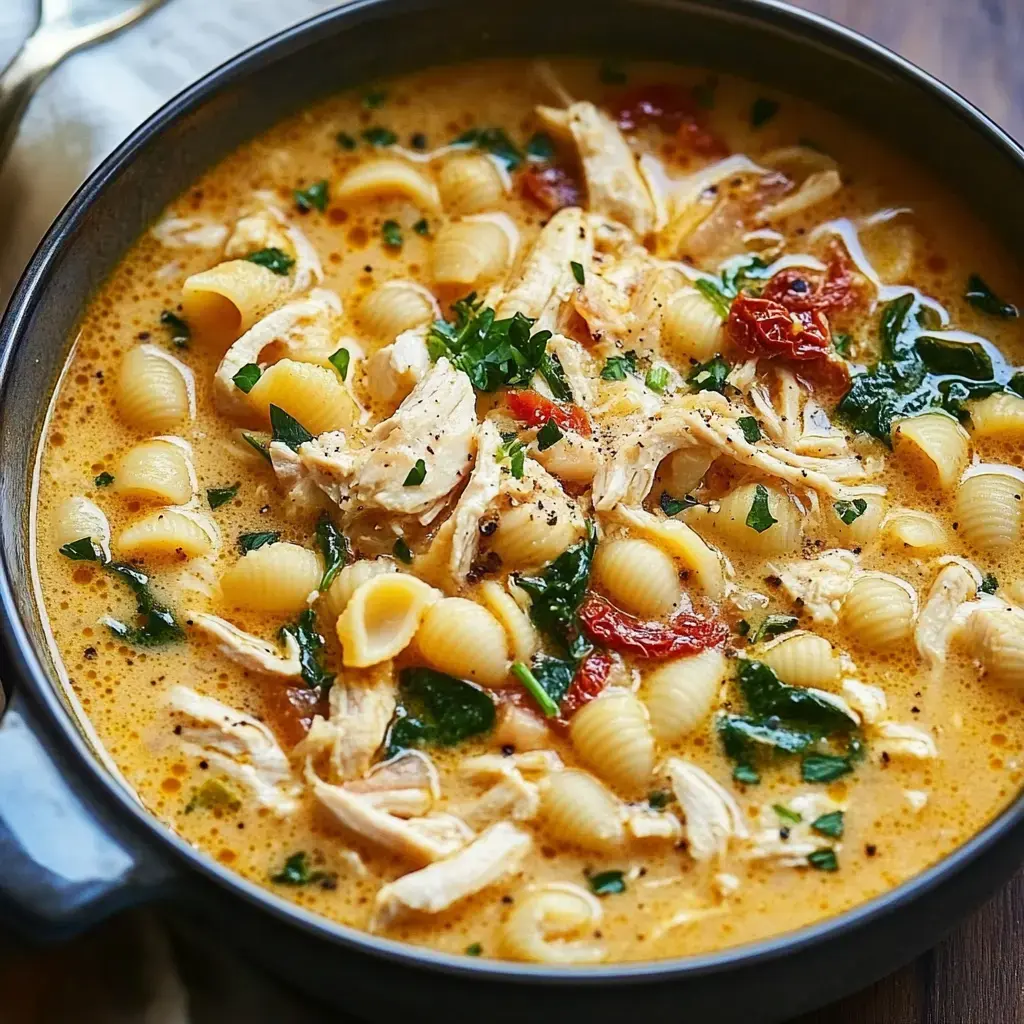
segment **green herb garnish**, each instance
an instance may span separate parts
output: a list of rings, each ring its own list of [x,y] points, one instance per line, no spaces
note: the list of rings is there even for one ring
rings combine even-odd
[[[102,561],[102,557],[98,547],[94,543],[91,537],[84,537],[60,546],[59,553],[72,560],[79,561]]]
[[[412,230],[417,234],[421,236],[429,236],[429,224],[426,218],[421,218],[413,224]]]
[[[670,379],[670,372],[668,368],[664,366],[653,366],[647,372],[645,378],[645,385],[651,390],[659,394],[663,394],[668,386]]]
[[[766,486],[757,483],[751,506],[745,521],[747,526],[759,533],[763,533],[779,521],[772,516],[769,505],[769,496]]]
[[[94,485],[98,488],[104,488],[111,485],[114,481],[114,476],[108,472],[104,471],[94,477]]]
[[[402,231],[400,226],[397,221],[390,219],[383,222],[381,229],[382,237],[384,243],[386,247],[394,249],[400,248],[403,243]]]
[[[321,652],[325,642],[316,625],[316,613],[311,607],[301,613],[296,622],[283,626],[280,631],[282,640],[287,636],[293,637],[298,647],[302,678],[310,688],[317,689],[324,695],[330,688],[335,678],[335,674],[327,672],[321,660]]]
[[[393,548],[393,554],[397,559],[405,564],[411,564],[414,558],[413,553],[404,539],[400,537],[396,539]]]
[[[337,350],[329,357],[329,361],[338,373],[342,381],[346,380],[350,365],[350,351],[343,347]]]
[[[357,145],[356,139],[351,135],[344,131],[339,131],[335,137],[335,141],[342,149],[350,151],[355,149]]]
[[[702,504],[688,494],[682,498],[673,498],[668,493],[663,491],[659,500],[659,505],[666,516],[673,517],[689,508],[695,507]]]
[[[825,783],[833,781],[853,771],[853,761],[848,757],[831,755],[809,754],[803,758],[801,766],[801,776],[803,781],[811,783]]]
[[[547,717],[556,717],[560,710],[559,703],[555,701],[528,666],[519,660],[511,665],[511,672],[534,698],[543,713]]]
[[[311,869],[305,852],[298,852],[287,858],[281,871],[271,875],[270,880],[277,884],[296,886],[302,886],[314,883],[330,883],[335,876],[324,871]]]
[[[737,423],[740,427],[744,437],[747,442],[752,444],[762,439],[762,433],[755,417],[751,416],[745,416],[737,418]]]
[[[839,500],[834,503],[834,509],[839,519],[846,525],[851,525],[862,515],[867,511],[867,503],[865,499],[861,498],[851,500]]]
[[[838,870],[838,863],[836,855],[833,849],[827,847],[811,852],[807,858],[809,865],[817,869],[828,872],[834,872]]]
[[[328,514],[324,511],[318,519],[315,534],[318,546],[324,558],[325,569],[318,589],[322,592],[327,590],[342,567],[346,564],[349,554],[347,541],[343,533],[336,527]]]
[[[170,310],[164,310],[160,315],[160,323],[166,327],[171,341],[178,349],[187,347],[191,337],[191,333],[188,323],[182,318]]]
[[[780,819],[788,824],[800,824],[803,820],[802,815],[781,804],[773,804],[773,810]]]
[[[543,451],[551,447],[563,438],[563,433],[553,419],[548,419],[546,423],[541,427],[536,436],[537,443],[539,451]]]
[[[774,100],[763,97],[758,97],[752,104],[750,112],[750,122],[753,128],[757,129],[761,127],[775,116],[779,109],[780,103]]]
[[[293,194],[296,204],[300,210],[305,211],[316,210],[322,212],[326,209],[328,201],[328,182],[323,179],[303,189],[296,189]]]
[[[184,639],[185,635],[170,609],[157,602],[150,588],[148,575],[129,565],[111,562],[106,565],[106,569],[128,585],[135,594],[139,624],[134,627],[108,617],[103,620],[113,634],[126,642],[143,647],[159,646]]]
[[[244,259],[267,269],[279,276],[285,276],[289,273],[295,262],[294,258],[288,255],[280,249],[275,247],[269,247],[249,253]]]
[[[420,458],[409,471],[404,481],[404,486],[408,487],[421,485],[425,479],[427,470],[424,459]]]
[[[1016,318],[1020,314],[1017,306],[1004,300],[997,296],[979,275],[973,273],[968,279],[965,294],[966,300],[974,307],[989,315],[1004,318]]]
[[[992,595],[997,592],[999,585],[997,577],[992,572],[984,575],[982,582],[978,589],[983,593]]]
[[[588,882],[591,892],[598,896],[604,896],[626,892],[626,885],[623,872],[619,870],[609,870],[588,876]]]
[[[755,644],[766,638],[778,636],[796,628],[799,620],[794,616],[773,614],[767,616],[759,625],[750,638],[750,644]]]
[[[714,308],[720,317],[724,318],[728,317],[731,307],[731,297],[726,294],[722,286],[715,281],[708,278],[700,278],[695,283],[695,287]]]
[[[474,146],[487,152],[499,159],[509,171],[515,170],[523,161],[523,153],[509,137],[504,130],[498,127],[481,127],[467,130],[452,141],[453,146]]]
[[[249,363],[240,368],[233,376],[232,379],[237,388],[247,394],[249,393],[262,376],[262,372],[259,366],[254,363]]]
[[[240,550],[243,554],[260,549],[262,547],[279,542],[281,535],[279,531],[260,531],[239,535],[237,542]]]
[[[465,950],[465,955],[469,956],[478,957],[482,955],[483,951],[482,945],[478,942],[474,942],[467,946]]]
[[[251,433],[243,432],[241,436],[244,441],[264,458],[267,462],[272,464],[272,461],[267,443],[258,438]]]
[[[698,391],[712,391],[720,393],[724,393],[727,378],[731,368],[719,355],[706,363],[698,366],[689,374],[688,383]]]
[[[514,479],[522,479],[524,473],[526,448],[514,433],[513,433],[508,435],[503,435],[503,443],[499,448],[496,454],[496,460],[500,463],[507,461],[509,465],[509,470]]]
[[[210,488],[206,490],[209,507],[212,509],[216,509],[233,500],[240,488],[240,483],[236,483],[228,487],[218,488]]]
[[[555,149],[553,141],[545,132],[535,132],[526,144],[526,155],[530,160],[540,162],[551,162],[555,156]]]
[[[844,832],[844,811],[838,810],[821,815],[813,821],[810,826],[812,830],[826,837],[836,839],[841,838]]]
[[[570,265],[575,281],[581,286],[585,284],[585,271],[583,265],[576,261],[571,261]]]
[[[398,136],[391,130],[381,126],[374,126],[364,130],[360,133],[363,140],[375,147],[387,147],[395,144],[398,140]]]
[[[313,435],[300,424],[292,416],[276,405],[270,404],[269,411],[272,430],[272,441],[281,442],[297,452],[300,445],[309,441],[313,440]]]
[[[622,356],[612,356],[607,359],[601,372],[602,379],[613,381],[626,379],[627,374],[637,374],[636,352],[629,352]]]

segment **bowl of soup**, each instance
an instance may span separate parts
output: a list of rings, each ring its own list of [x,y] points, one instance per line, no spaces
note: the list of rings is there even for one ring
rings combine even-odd
[[[913,955],[1018,865],[1024,659],[1022,275],[1010,248],[1021,152],[978,113],[896,58],[820,20],[779,6],[621,3],[497,13],[451,2],[354,4],[282,35],[221,69],[154,117],[82,189],[41,247],[4,324],[5,677],[17,696],[0,738],[25,758],[0,797],[5,843],[21,869],[4,890],[24,921],[79,928],[112,906],[167,892],[308,990],[365,1013],[473,993],[506,1020],[530,1007],[611,1019],[629,1005],[714,1011],[721,1020],[777,1020],[865,982]],[[30,754],[65,768],[30,784]],[[936,149],[958,145],[965,165],[936,167]],[[89,841],[68,840],[69,807]]]

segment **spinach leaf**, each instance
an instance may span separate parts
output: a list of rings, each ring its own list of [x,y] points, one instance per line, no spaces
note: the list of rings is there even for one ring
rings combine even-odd
[[[414,556],[406,541],[402,537],[398,537],[393,546],[393,554],[397,559],[405,564],[410,564],[414,561]]]
[[[738,667],[738,678],[741,690],[751,710],[755,715],[765,718],[776,717],[782,721],[824,735],[839,732],[851,732],[858,724],[842,708],[810,689],[791,686],[781,682],[773,670],[763,663],[745,658]]]
[[[394,249],[401,248],[403,242],[403,238],[401,228],[397,221],[389,219],[384,221],[381,228],[382,238],[385,246]]]
[[[815,754],[809,754],[803,758],[801,765],[801,776],[803,781],[811,783],[825,783],[833,781],[853,771],[853,763],[849,757],[842,756]]]
[[[329,361],[338,373],[342,381],[346,380],[350,364],[350,353],[348,349],[342,347],[329,356]]]
[[[327,672],[321,660],[321,651],[324,645],[324,638],[318,631],[316,625],[316,613],[311,607],[302,612],[296,622],[281,627],[281,637],[291,636],[298,645],[302,679],[311,687],[325,693],[334,681],[335,675]]]
[[[667,492],[662,492],[659,502],[660,507],[666,516],[673,517],[689,508],[695,507],[702,504],[691,496],[687,495],[680,499],[671,497]]]
[[[278,872],[270,875],[270,880],[277,884],[296,886],[302,886],[314,883],[318,883],[327,888],[332,888],[337,875],[320,870],[313,870],[308,862],[307,855],[304,851],[300,851],[287,858],[282,869]]]
[[[841,838],[844,832],[844,811],[838,810],[821,815],[812,822],[810,827],[814,831],[826,837],[836,839]]]
[[[243,432],[242,437],[244,441],[264,458],[267,462],[272,464],[271,457],[269,451],[268,444],[251,433]]]
[[[277,247],[269,247],[249,253],[243,259],[261,266],[280,276],[287,276],[295,262],[294,258],[288,255]]]
[[[132,626],[107,617],[104,622],[114,635],[136,646],[158,646],[184,639],[185,633],[177,623],[172,611],[156,601],[150,589],[148,575],[126,564],[110,562],[105,568],[126,583],[134,591],[140,624]]]
[[[402,485],[408,487],[413,486],[420,486],[424,481],[427,473],[425,460],[420,457],[409,471]]]
[[[417,234],[421,236],[429,236],[429,224],[426,218],[421,218],[413,224],[412,230]]]
[[[992,360],[981,344],[954,341],[926,336],[916,338],[915,348],[926,370],[933,375],[961,376],[978,381],[988,381],[993,379],[994,369]]]
[[[745,521],[746,526],[758,533],[763,533],[779,521],[772,516],[769,505],[769,497],[767,489],[761,484],[757,484],[751,506]]]
[[[861,498],[850,500],[846,500],[840,499],[834,503],[834,509],[839,519],[846,525],[852,525],[867,509],[867,503],[865,499]]]
[[[659,810],[664,808],[674,801],[674,794],[667,790],[656,790],[649,793],[647,799],[648,804],[652,809]]]
[[[551,447],[563,438],[562,432],[553,419],[548,419],[546,423],[541,427],[536,436],[537,445],[539,451],[544,451]]]
[[[1005,318],[1015,318],[1020,314],[1016,305],[1006,302],[997,296],[980,276],[972,273],[968,279],[965,295],[966,300],[974,307],[989,315]]]
[[[560,361],[557,356],[552,356],[545,352],[540,361],[539,371],[550,388],[553,397],[556,401],[567,402],[573,402],[573,395]]]
[[[751,416],[744,416],[737,419],[737,423],[740,427],[747,442],[753,444],[762,439],[762,433],[755,417]]]
[[[406,668],[400,674],[399,701],[386,741],[386,752],[389,757],[404,749],[426,746],[451,746],[492,729],[495,721],[495,704],[489,693],[476,685],[426,668]]]
[[[72,560],[81,561],[102,561],[102,556],[100,550],[94,543],[91,537],[83,537],[78,540],[64,544],[59,549],[59,553]]]
[[[362,138],[371,145],[377,147],[387,147],[395,144],[398,140],[397,134],[390,130],[382,126],[374,126],[364,130],[360,133]]]
[[[994,594],[997,592],[999,585],[997,577],[993,573],[989,573],[984,576],[979,590],[983,593],[988,594]]]
[[[181,317],[169,310],[163,310],[160,315],[160,323],[167,329],[171,341],[176,347],[181,348],[187,347],[191,337],[191,332],[188,323]]]
[[[750,114],[750,120],[751,126],[755,129],[759,129],[775,116],[780,106],[779,102],[765,97],[758,97],[754,101],[751,107]]]
[[[585,273],[583,265],[576,261],[570,261],[570,265],[574,278],[579,285],[583,286],[585,283]]]
[[[807,858],[809,865],[817,869],[828,872],[834,872],[838,870],[838,863],[835,851],[831,848],[826,847],[814,851],[809,854]]]
[[[248,394],[263,375],[259,366],[253,363],[249,363],[241,367],[233,376],[232,380],[236,387],[244,393]]]
[[[496,461],[500,463],[508,462],[511,475],[515,479],[522,479],[525,467],[525,460],[526,448],[514,433],[503,435],[503,443],[496,453]]]
[[[108,472],[102,472],[94,477],[94,485],[98,488],[103,488],[111,485],[114,481],[114,476]]]
[[[334,524],[325,511],[318,519],[315,532],[317,543],[324,558],[325,570],[319,588],[320,592],[327,591],[337,574],[346,563],[349,555],[347,540],[344,535]]]
[[[628,373],[636,373],[636,361],[635,356],[631,359],[629,354],[621,357],[617,356],[609,357],[602,368],[601,379],[612,381],[625,380]]]
[[[798,619],[794,616],[775,614],[767,615],[750,637],[749,644],[755,644],[768,637],[774,637],[795,629],[798,624]]]
[[[689,374],[688,383],[698,391],[711,391],[723,393],[726,385],[726,379],[730,371],[730,367],[719,355],[706,363],[698,366]]]
[[[207,489],[207,497],[210,510],[218,508],[234,499],[240,488],[240,483],[236,483],[228,487],[218,488],[211,488]]]
[[[313,440],[313,435],[300,424],[292,416],[276,405],[270,403],[269,412],[272,430],[272,440],[276,442],[282,442],[292,449],[297,451],[300,445],[309,441]]]
[[[238,545],[242,554],[257,550],[262,547],[276,543],[280,540],[281,532],[273,531],[263,531],[243,534],[239,535],[238,540]]]
[[[555,156],[555,146],[550,136],[542,132],[535,132],[526,144],[526,155],[531,161],[544,162],[551,162]]]
[[[301,211],[308,211],[315,210],[322,212],[326,209],[328,198],[328,182],[324,179],[312,184],[305,189],[296,189],[293,194],[296,204]]]
[[[728,317],[731,309],[731,298],[727,296],[722,286],[715,281],[708,278],[700,278],[694,283],[697,289],[713,307],[718,315],[724,319]]]
[[[499,159],[509,171],[515,170],[523,161],[523,153],[516,144],[512,141],[504,130],[498,127],[481,127],[469,129],[453,140],[451,144],[457,146],[474,146],[487,152]]]
[[[626,892],[626,884],[623,870],[608,870],[587,876],[588,883],[592,893],[598,896],[604,896]]]

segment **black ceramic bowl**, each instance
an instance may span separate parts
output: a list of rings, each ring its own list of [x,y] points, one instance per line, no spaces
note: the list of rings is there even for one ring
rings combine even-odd
[[[325,93],[424,65],[494,55],[568,52],[670,60],[742,74],[817,100],[866,126],[938,173],[1012,245],[1024,245],[1024,151],[962,98],[897,57],[849,31],[780,4],[753,0],[525,0],[503,5],[472,0],[360,0],[287,31],[228,63],[168,104],[105,161],[64,210],[38,249],[0,326],[0,500],[3,678],[15,696],[0,729],[0,909],[32,935],[60,938],[123,906],[169,898],[296,985],[352,1011],[380,1018],[404,1010],[423,1018],[434,1006],[456,1016],[475,1011],[494,1021],[552,1021],[576,1012],[594,1022],[619,1020],[630,1011],[751,1024],[780,1020],[857,989],[917,955],[1017,869],[1024,846],[1024,801],[1020,800],[952,856],[900,887],[843,915],[770,940],[700,957],[583,969],[558,969],[453,957],[375,937],[328,922],[237,876],[181,840],[147,813],[95,756],[57,686],[30,574],[30,481],[40,428],[77,319],[95,289],[163,206],[236,145]]]

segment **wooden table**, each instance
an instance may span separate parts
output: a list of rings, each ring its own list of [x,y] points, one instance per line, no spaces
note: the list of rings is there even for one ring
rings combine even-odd
[[[999,896],[920,959],[868,989],[836,1005],[804,1017],[792,1024],[1023,1024],[1024,1013],[1024,871]],[[1020,140],[1024,140],[1024,62],[1019,58],[1024,45],[1024,0],[790,0],[799,6],[828,16],[892,48],[961,92]]]

